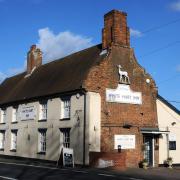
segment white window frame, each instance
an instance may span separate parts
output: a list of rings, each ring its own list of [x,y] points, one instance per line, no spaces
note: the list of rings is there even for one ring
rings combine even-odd
[[[47,129],[39,129],[38,132],[38,152],[41,153],[45,153],[46,151],[46,133]]]
[[[4,150],[5,142],[5,131],[0,131],[0,150]]]
[[[39,110],[39,120],[47,120],[47,106],[48,106],[47,102],[43,102],[45,103],[40,103]]]
[[[6,123],[7,111],[7,109],[1,109],[1,119],[0,123]]]
[[[16,151],[17,149],[17,130],[12,130],[11,133],[11,150],[12,150]]]
[[[18,115],[17,117],[18,113],[18,107],[14,107],[12,111],[12,122],[17,122],[18,120]]]
[[[70,98],[63,98],[65,99],[61,99],[61,119],[70,119],[71,104]]]
[[[68,148],[70,148],[70,128],[61,128],[60,131],[62,132],[63,136],[63,147]]]

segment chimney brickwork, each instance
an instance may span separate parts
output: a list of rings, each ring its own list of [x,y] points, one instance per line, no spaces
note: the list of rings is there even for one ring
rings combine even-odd
[[[127,18],[126,20],[127,15],[126,13],[115,10],[113,10],[108,13],[104,15],[104,27],[102,31],[102,45],[103,49],[109,48],[112,44],[116,44],[127,47],[130,47],[130,36],[129,29],[127,26]]]
[[[30,74],[34,68],[36,68],[42,65],[42,53],[40,49],[35,46],[37,45],[32,45],[29,52],[28,51],[27,58],[27,74]]]

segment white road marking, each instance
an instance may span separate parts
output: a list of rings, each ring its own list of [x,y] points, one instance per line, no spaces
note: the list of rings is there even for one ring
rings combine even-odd
[[[30,167],[41,168],[53,170],[60,170],[65,171],[72,170],[73,172],[82,173],[86,173],[88,172],[77,170],[68,169],[60,168],[51,167],[41,166],[32,165],[17,163],[12,163],[4,162],[0,162],[0,164],[16,165],[19,166],[25,166]]]
[[[100,176],[113,177],[115,177],[115,175],[107,174],[97,174]]]
[[[17,163],[19,164],[15,163],[10,163],[4,162],[0,162],[0,164],[7,164],[11,165],[24,166],[32,167],[41,168],[55,170],[65,170],[67,169],[53,168],[53,167],[39,166],[33,165],[23,164]]]
[[[4,176],[0,176],[0,178],[1,178],[9,180],[17,180],[17,179]]]
[[[143,180],[145,179],[133,178],[128,178],[131,180]]]

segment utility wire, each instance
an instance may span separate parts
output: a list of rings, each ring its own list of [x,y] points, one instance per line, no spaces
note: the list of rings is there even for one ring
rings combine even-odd
[[[171,100],[167,100],[168,102],[172,102],[175,103],[180,104],[180,101]]]
[[[157,30],[170,25],[175,23],[180,22],[180,18],[178,18],[178,19],[170,21],[166,23],[156,26],[155,26],[144,31],[143,30],[142,34],[150,33],[149,32]]]
[[[139,56],[140,58],[148,56],[163,50],[173,46],[175,46],[175,45],[180,43],[179,39],[178,41],[175,41],[164,46],[153,50],[149,52],[144,54],[145,55]]]
[[[159,82],[158,85],[169,81],[176,78],[180,77],[180,74],[178,74],[173,76],[172,76],[169,78]]]

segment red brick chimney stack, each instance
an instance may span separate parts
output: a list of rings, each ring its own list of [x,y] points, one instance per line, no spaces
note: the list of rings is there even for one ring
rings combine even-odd
[[[35,46],[37,45],[32,45],[29,52],[28,51],[27,58],[27,74],[30,74],[35,67],[37,68],[38,67],[42,65],[42,53],[40,49]]]
[[[109,48],[112,44],[119,45],[127,47],[130,47],[130,36],[129,29],[127,26],[127,15],[125,12],[121,12],[117,10],[113,10],[108,13],[104,15],[104,27],[102,31],[102,48],[104,49]]]

